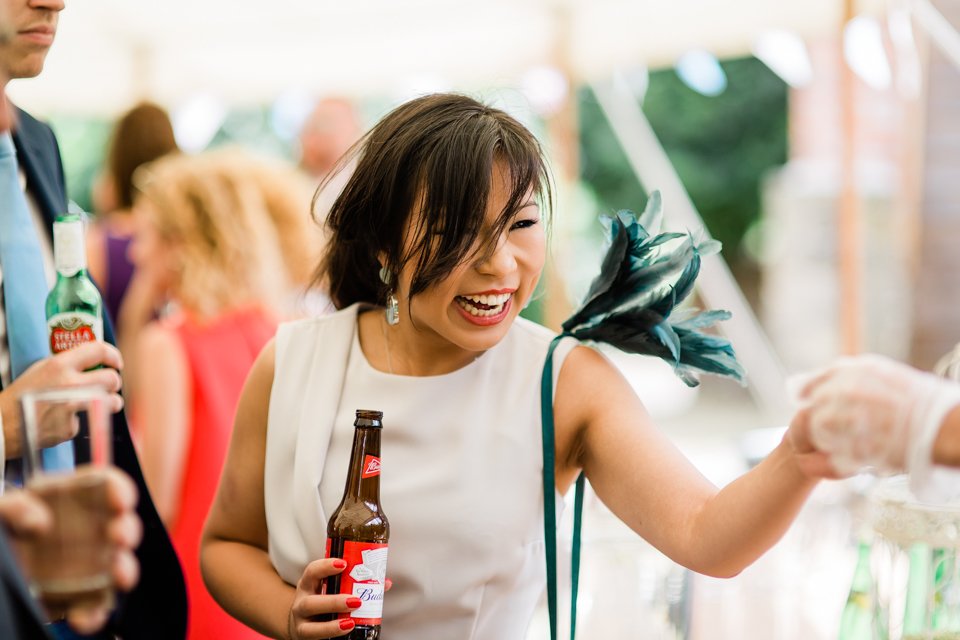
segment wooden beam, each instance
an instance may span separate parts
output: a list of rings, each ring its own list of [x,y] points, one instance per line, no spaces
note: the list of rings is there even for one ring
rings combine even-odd
[[[838,212],[838,235],[840,348],[844,355],[858,354],[862,349],[863,339],[863,304],[862,295],[864,254],[863,249],[863,220],[857,180],[856,137],[856,77],[844,58],[844,29],[855,15],[854,0],[844,0],[844,18],[840,27],[838,52],[840,73],[839,104],[841,123],[841,183]]]

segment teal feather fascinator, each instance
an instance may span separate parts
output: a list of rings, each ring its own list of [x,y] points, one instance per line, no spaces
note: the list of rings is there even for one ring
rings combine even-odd
[[[731,377],[744,384],[745,371],[737,361],[731,342],[722,337],[700,331],[732,316],[727,310],[714,310],[697,313],[686,310],[677,311],[677,307],[691,292],[700,269],[701,257],[719,252],[720,243],[691,233],[659,233],[662,222],[662,204],[660,192],[653,191],[639,220],[631,211],[621,210],[614,217],[602,216],[601,221],[608,233],[610,244],[602,263],[599,275],[594,279],[582,304],[562,325],[563,333],[584,341],[609,344],[625,352],[658,357],[671,364],[677,375],[689,386],[699,385],[698,372]]]

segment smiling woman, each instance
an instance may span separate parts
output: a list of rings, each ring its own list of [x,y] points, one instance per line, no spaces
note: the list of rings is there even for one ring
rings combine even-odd
[[[231,447],[206,529],[200,558],[210,593],[233,615],[266,634],[293,640],[357,635],[349,617],[326,623],[319,615],[354,611],[354,598],[324,592],[323,581],[344,568],[327,555],[323,530],[341,496],[356,408],[383,411],[381,498],[391,522],[389,577],[395,586],[384,599],[383,630],[389,639],[437,638],[522,639],[545,585],[544,483],[563,494],[582,471],[605,504],[632,529],[680,564],[714,576],[734,576],[780,538],[820,476],[830,472],[801,431],[793,433],[750,473],[720,492],[702,477],[655,428],[631,387],[603,355],[568,338],[561,339],[553,354],[554,455],[541,450],[541,373],[555,333],[517,316],[532,294],[545,264],[544,220],[551,207],[550,181],[538,140],[511,116],[462,95],[442,94],[420,97],[393,110],[361,140],[353,174],[327,217],[329,244],[317,274],[340,311],[321,318],[284,324],[257,360],[241,398]],[[630,225],[631,243],[656,251],[662,242]],[[652,273],[664,260],[651,260]]]
[[[444,276],[432,282],[417,294],[412,293],[421,273],[430,270],[416,236],[428,232],[427,213],[422,209],[409,219],[399,257],[391,261],[386,251],[379,251],[385,264],[400,264],[399,276],[391,281],[392,292],[400,301],[400,323],[384,325],[384,347],[367,342],[373,367],[383,368],[382,352],[392,364],[391,372],[406,375],[436,375],[456,370],[499,343],[534,292],[544,265],[545,237],[537,205],[528,200],[518,208],[512,208],[510,170],[504,161],[497,160],[488,179],[486,211],[476,217],[484,222],[473,235],[464,255]],[[364,314],[360,327],[379,324],[384,317],[380,314]],[[437,248],[435,260],[449,259]],[[444,211],[451,205],[443,202],[440,206]],[[455,244],[451,251],[463,251]],[[377,300],[362,300],[375,305]]]
[[[550,207],[550,184],[537,140],[508,115],[454,95],[411,101],[390,114],[362,140],[363,145],[378,152],[361,154],[355,173],[326,218],[331,237],[330,248],[318,273],[339,309],[359,302],[379,306],[391,295],[398,299],[401,322],[380,331],[381,314],[361,315],[361,338],[373,366],[385,371],[388,358],[395,374],[433,375],[457,369],[497,343],[530,298],[543,268],[545,253],[544,227],[538,200]],[[402,181],[396,178],[400,167],[408,169]]]

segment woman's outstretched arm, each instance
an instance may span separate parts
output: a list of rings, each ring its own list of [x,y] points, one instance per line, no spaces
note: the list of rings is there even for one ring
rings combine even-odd
[[[582,467],[599,498],[628,526],[675,561],[697,572],[718,577],[735,576],[777,542],[790,525],[820,477],[829,477],[832,472],[824,457],[808,448],[803,434],[790,434],[760,465],[720,490],[703,477],[663,434],[657,430],[631,386],[606,358],[594,350],[582,347],[573,350],[561,370],[555,404],[557,436],[557,489],[566,490]]]

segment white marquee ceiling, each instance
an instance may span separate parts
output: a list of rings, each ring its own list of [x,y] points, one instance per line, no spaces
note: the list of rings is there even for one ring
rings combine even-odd
[[[401,92],[419,83],[464,88],[516,85],[520,74],[535,65],[556,64],[566,56],[570,72],[578,79],[600,78],[619,68],[668,65],[691,48],[706,48],[721,57],[746,54],[759,34],[772,29],[788,29],[806,37],[836,34],[842,13],[842,0],[806,0],[797,3],[768,0],[461,0],[265,0],[69,0],[43,76],[11,84],[10,93],[24,106],[42,112],[114,112],[145,96],[170,105],[204,90],[229,103],[263,103],[286,91],[357,94]]]

